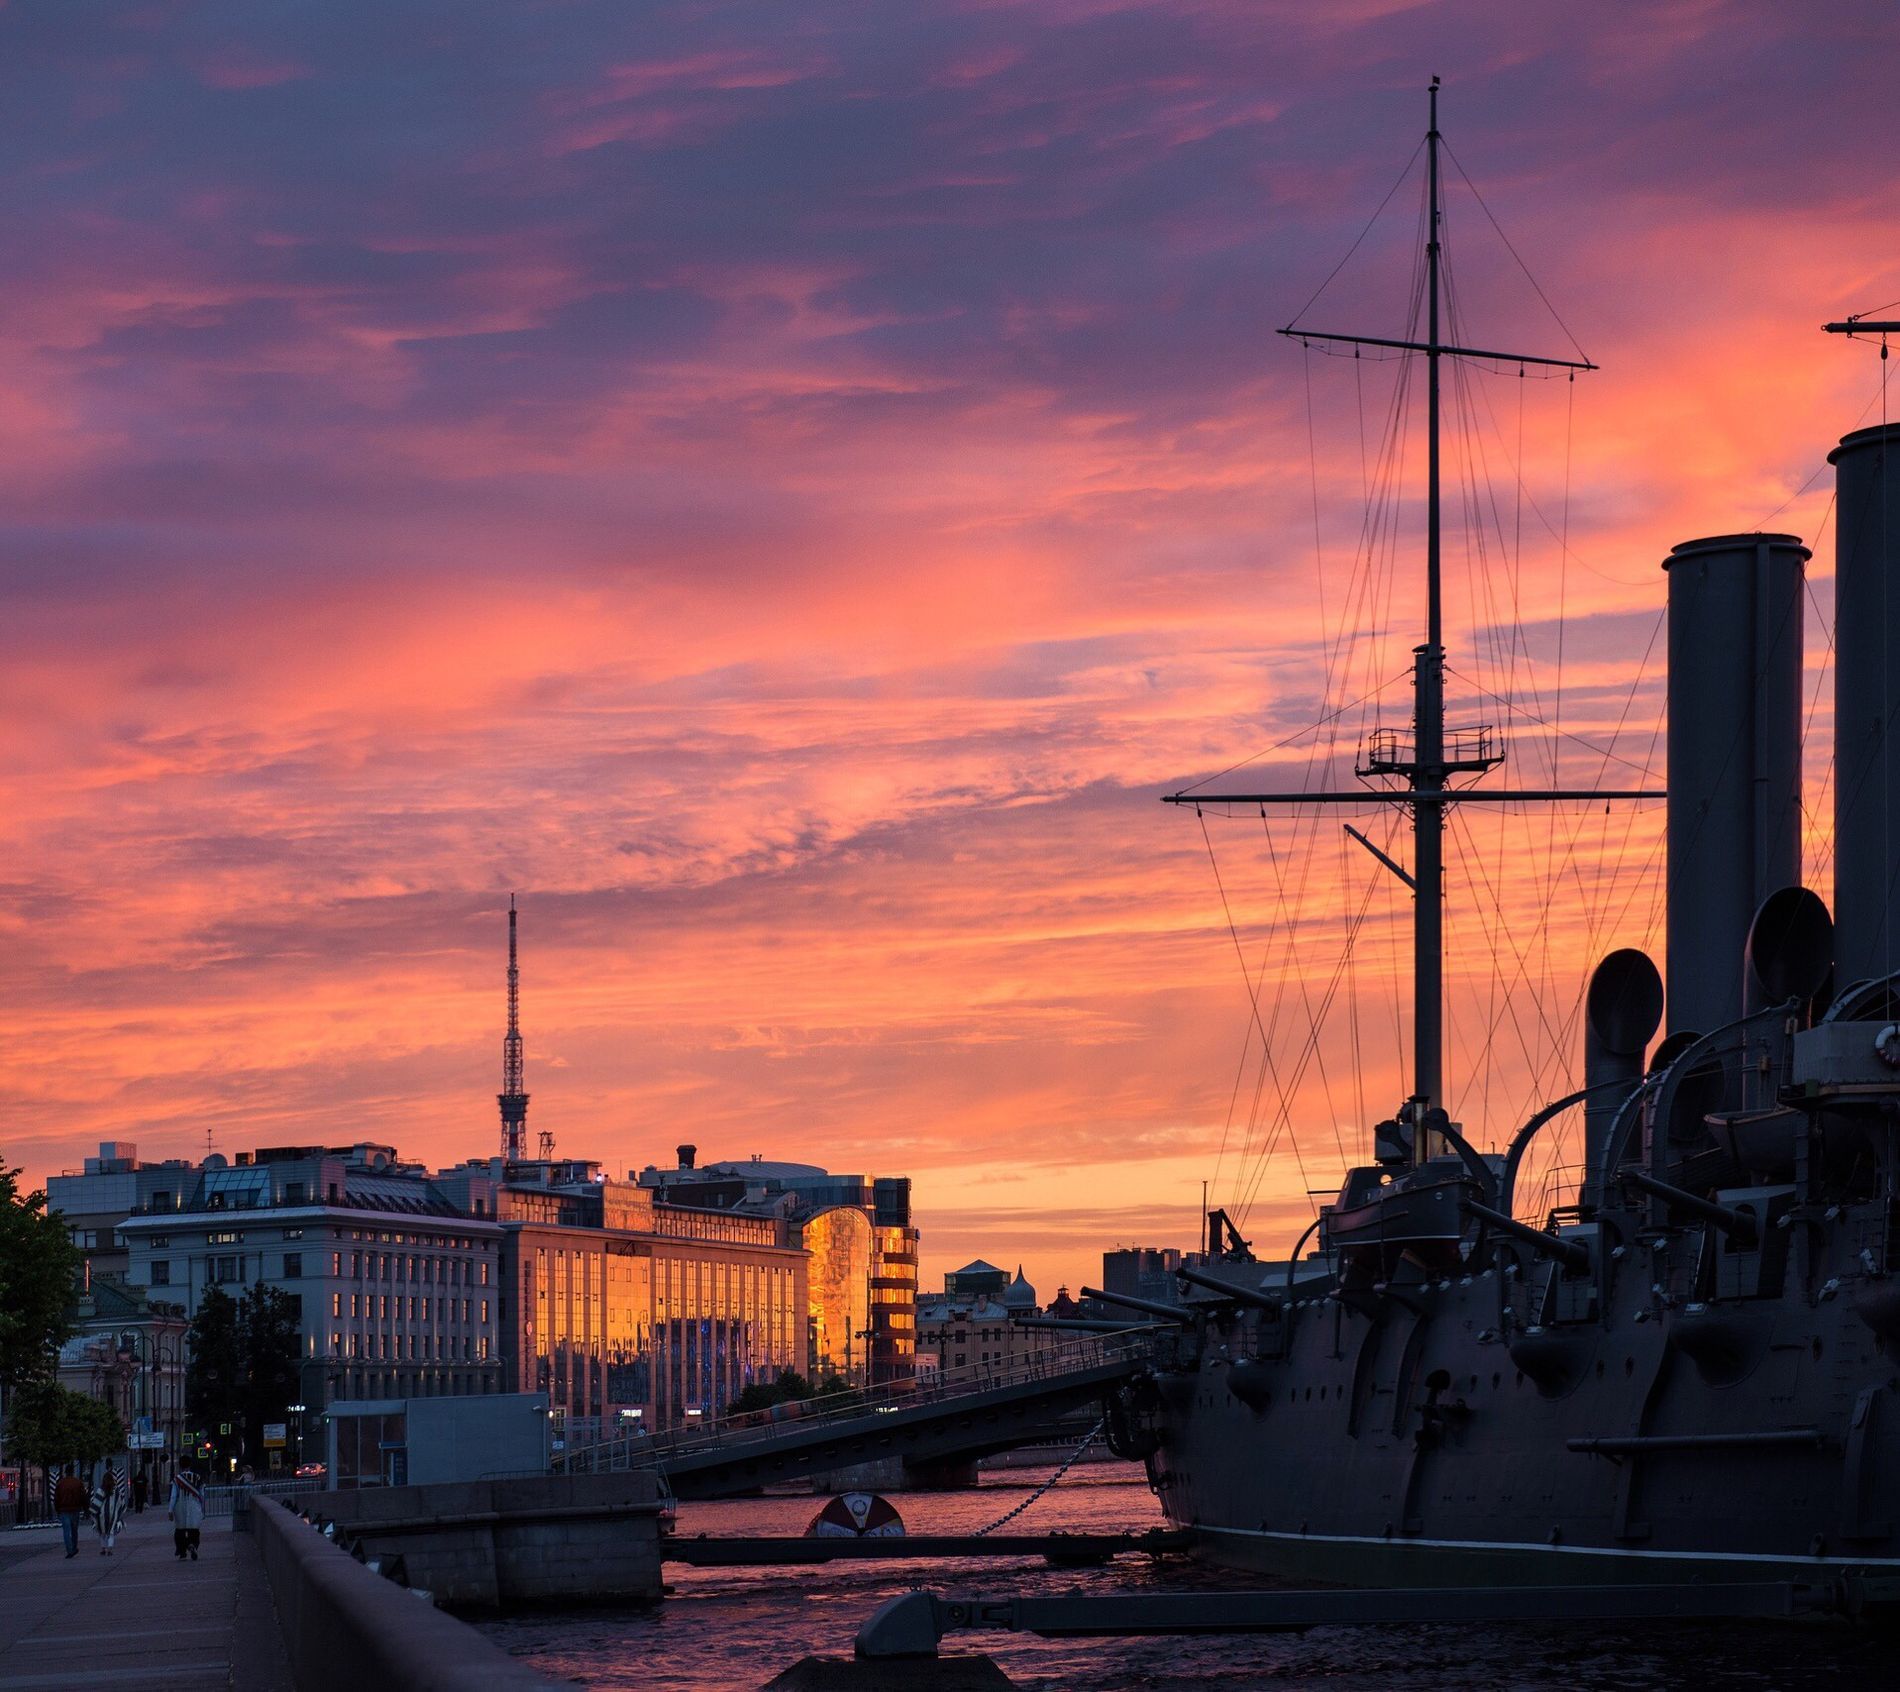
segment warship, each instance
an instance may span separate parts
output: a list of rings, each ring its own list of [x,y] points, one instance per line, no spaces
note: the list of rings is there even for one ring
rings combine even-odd
[[[1123,1298],[1174,1335],[1155,1367],[1109,1406],[1113,1444],[1142,1459],[1166,1512],[1215,1562],[1348,1585],[1530,1585],[1807,1579],[1900,1572],[1900,839],[1900,424],[1855,428],[1836,447],[1832,912],[1801,880],[1805,546],[1793,534],[1745,532],[1684,541],[1667,555],[1667,790],[1488,786],[1499,748],[1490,731],[1448,727],[1441,579],[1440,372],[1464,358],[1581,372],[1593,365],[1465,346],[1442,317],[1441,139],[1435,78],[1425,150],[1422,280],[1410,338],[1288,333],[1422,361],[1427,384],[1426,625],[1412,663],[1410,727],[1371,736],[1346,791],[1176,792],[1169,802],[1275,815],[1274,807],[1388,803],[1410,824],[1410,866],[1361,839],[1413,895],[1410,1095],[1369,1131],[1369,1156],[1281,1261],[1260,1262],[1223,1211],[1212,1212],[1208,1252],[1186,1271],[1181,1306]],[[1568,1090],[1481,1152],[1450,1115],[1444,1065],[1444,844],[1455,807],[1587,800],[1665,803],[1665,970],[1629,947],[1597,961],[1582,1000],[1581,1063]],[[1541,1211],[1518,1182],[1541,1136],[1581,1117],[1582,1171],[1573,1189]],[[1881,339],[1900,325],[1863,318],[1825,327]]]

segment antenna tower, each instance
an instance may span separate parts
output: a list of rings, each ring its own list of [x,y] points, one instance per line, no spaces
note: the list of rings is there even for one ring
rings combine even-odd
[[[519,1027],[519,976],[517,946],[517,918],[515,898],[511,893],[508,918],[507,1029],[503,1044],[503,1090],[498,1096],[502,1127],[502,1158],[509,1163],[524,1161],[526,1154],[526,1118],[529,1096],[524,1090],[523,1045]]]

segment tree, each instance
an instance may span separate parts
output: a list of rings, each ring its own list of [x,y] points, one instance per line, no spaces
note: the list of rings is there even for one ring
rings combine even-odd
[[[239,1309],[245,1368],[243,1404],[246,1456],[260,1471],[269,1460],[263,1444],[265,1424],[288,1422],[288,1405],[298,1398],[301,1343],[301,1316],[299,1299],[279,1288],[257,1282]]]
[[[18,1183],[19,1170],[0,1168],[0,1391],[10,1394],[22,1385],[52,1375],[58,1346],[72,1333],[70,1316],[80,1258],[60,1220],[46,1210],[46,1194],[42,1191],[21,1196]]]
[[[185,1391],[186,1417],[192,1429],[222,1458],[236,1453],[242,1437],[239,1428],[243,1412],[245,1359],[238,1302],[214,1284],[205,1290],[187,1334],[188,1362]]]
[[[222,1461],[239,1457],[259,1467],[267,1460],[263,1443],[265,1423],[287,1421],[287,1406],[297,1397],[301,1315],[295,1296],[259,1282],[239,1301],[214,1285],[206,1290],[188,1334],[189,1362],[186,1386],[187,1418]]]
[[[41,1468],[43,1489],[49,1472],[71,1461],[86,1466],[125,1447],[126,1433],[122,1420],[111,1406],[43,1377],[20,1387],[12,1397],[8,1423],[8,1446],[13,1457]]]
[[[726,1416],[740,1415],[768,1409],[783,1402],[811,1399],[814,1390],[810,1382],[796,1371],[786,1370],[772,1382],[755,1382],[746,1386],[726,1408]]]

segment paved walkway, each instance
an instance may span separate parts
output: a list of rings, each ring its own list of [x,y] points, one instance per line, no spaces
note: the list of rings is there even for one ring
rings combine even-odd
[[[106,1692],[135,1692],[141,1688],[241,1689],[245,1692],[291,1692],[289,1671],[255,1540],[221,1520],[205,1524],[199,1562],[176,1562],[165,1511],[150,1509],[129,1518],[112,1557],[102,1557],[89,1524],[82,1524],[79,1557],[66,1559],[59,1531],[8,1533],[9,1552],[28,1539],[46,1549],[0,1561],[0,1687],[7,1692],[36,1692],[40,1689],[96,1688]]]

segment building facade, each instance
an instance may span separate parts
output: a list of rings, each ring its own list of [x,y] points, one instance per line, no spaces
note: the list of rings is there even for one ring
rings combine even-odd
[[[139,1465],[154,1485],[168,1484],[170,1465],[182,1445],[187,1320],[181,1305],[149,1297],[144,1289],[101,1276],[78,1300],[73,1312],[74,1332],[60,1350],[56,1376],[61,1385],[106,1403],[121,1417]]]
[[[299,1433],[310,1450],[322,1449],[319,1416],[333,1400],[405,1400],[509,1391],[547,1393],[556,1438],[576,1442],[633,1428],[664,1429],[718,1414],[747,1387],[791,1371],[861,1384],[910,1377],[915,1353],[917,1231],[909,1225],[909,1181],[832,1176],[806,1165],[748,1165],[746,1177],[676,1183],[609,1180],[595,1160],[482,1158],[432,1172],[380,1144],[273,1149],[140,1166],[130,1146],[109,1146],[60,1192],[60,1207],[100,1254],[117,1253],[108,1275],[131,1296],[173,1306],[187,1324],[212,1286],[239,1298],[262,1282],[296,1300],[301,1353]]]
[[[989,1374],[1005,1373],[1031,1353],[1046,1349],[1062,1337],[1043,1329],[1022,1326],[1024,1319],[1039,1314],[1035,1290],[1019,1268],[1014,1279],[980,1261],[946,1278],[946,1292],[925,1297],[918,1305],[917,1350],[927,1376],[947,1382],[978,1380]],[[992,1287],[992,1276],[1006,1279],[999,1292]],[[967,1290],[974,1280],[979,1290]]]
[[[747,1385],[808,1368],[803,1319],[804,1253],[775,1246],[636,1236],[596,1229],[504,1222],[507,1327],[503,1337],[505,1376],[517,1390],[545,1391],[562,1437],[579,1442],[640,1428],[663,1429],[718,1415]]]
[[[1178,1274],[1184,1260],[1182,1251],[1174,1248],[1135,1248],[1115,1248],[1104,1252],[1101,1287],[1106,1292],[1171,1304],[1182,1302]],[[1189,1262],[1198,1262],[1198,1257],[1190,1257]]]
[[[334,1398],[454,1396],[496,1391],[502,1374],[499,1344],[500,1228],[494,1220],[465,1215],[415,1166],[402,1164],[391,1147],[361,1145],[346,1149],[275,1148],[206,1159],[193,1182],[117,1224],[128,1251],[128,1281],[194,1315],[211,1286],[239,1299],[258,1283],[276,1286],[295,1299],[300,1331],[300,1399],[312,1419]]]
[[[85,1158],[82,1169],[50,1177],[46,1183],[49,1211],[58,1212],[83,1260],[79,1292],[84,1294],[95,1281],[126,1281],[129,1264],[127,1246],[117,1233],[118,1224],[127,1217],[151,1209],[170,1211],[197,1180],[198,1167],[185,1159],[141,1163],[134,1142],[102,1142],[97,1156]]]
[[[817,1166],[763,1160],[699,1165],[695,1146],[682,1145],[675,1168],[645,1167],[634,1178],[654,1198],[656,1218],[691,1211],[776,1218],[788,1225],[790,1241],[806,1249],[812,1260],[807,1286],[807,1351],[814,1369],[861,1386],[911,1379],[916,1351],[918,1232],[912,1223],[909,1178],[833,1174]]]

